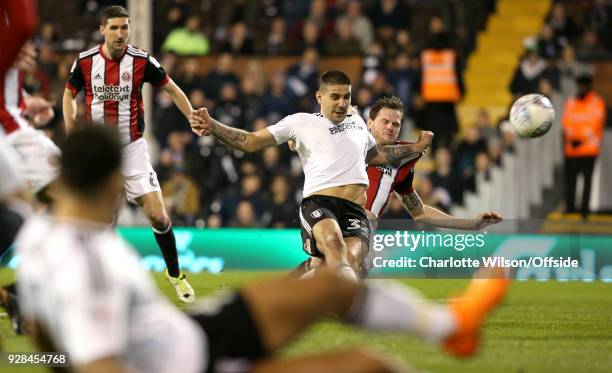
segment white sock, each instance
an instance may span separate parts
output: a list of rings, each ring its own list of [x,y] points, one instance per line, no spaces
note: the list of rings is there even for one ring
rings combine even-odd
[[[449,307],[445,305],[441,305],[425,299],[417,292],[396,282],[387,281],[383,282],[368,281],[366,285],[363,297],[355,306],[350,318],[353,323],[368,329],[379,331],[401,331],[410,333],[432,342],[440,342],[452,334],[456,328],[456,320]]]

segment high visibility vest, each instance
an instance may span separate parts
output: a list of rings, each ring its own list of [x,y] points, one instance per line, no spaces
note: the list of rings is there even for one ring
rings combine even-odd
[[[564,148],[566,156],[570,158],[577,157],[585,157],[598,156],[600,151],[600,143],[603,136],[603,131],[605,123],[606,107],[603,99],[595,93],[591,92],[583,99],[575,98],[571,98],[566,101],[563,112],[562,123],[564,134],[565,144]]]
[[[422,99],[426,102],[456,102],[460,100],[461,95],[458,83],[455,66],[456,66],[456,53],[451,49],[436,50],[432,49],[428,49],[421,52],[422,72],[422,84],[421,91]]]

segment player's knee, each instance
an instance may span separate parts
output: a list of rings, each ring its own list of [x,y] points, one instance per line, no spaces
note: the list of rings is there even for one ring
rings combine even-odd
[[[317,244],[321,246],[325,252],[326,255],[335,254],[342,254],[346,253],[346,245],[341,235],[334,233],[324,234],[321,240],[317,240]]]
[[[168,216],[165,211],[161,210],[157,211],[151,211],[148,216],[151,223],[154,228],[160,230],[165,230],[169,226],[171,222]]]

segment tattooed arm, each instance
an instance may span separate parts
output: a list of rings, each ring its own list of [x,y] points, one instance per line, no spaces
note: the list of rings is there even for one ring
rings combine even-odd
[[[425,152],[430,144],[433,137],[433,133],[428,131],[422,131],[417,142],[412,144],[392,145],[377,145],[371,149],[367,156],[366,162],[371,165],[391,165],[398,166],[402,163],[417,158]]]
[[[210,117],[206,109],[200,109],[195,111],[188,117],[192,128],[198,135],[205,134],[212,134],[231,148],[245,152],[254,152],[271,146],[275,146],[276,142],[273,136],[267,129],[263,129],[256,132],[250,132],[227,126]]]
[[[484,212],[479,214],[476,218],[468,219],[455,217],[447,214],[431,206],[424,205],[417,193],[414,191],[406,194],[399,194],[395,192],[396,197],[400,199],[406,210],[408,211],[415,221],[424,222],[440,228],[447,228],[467,230],[479,230],[491,224],[495,224],[502,221],[502,217],[493,212]]]

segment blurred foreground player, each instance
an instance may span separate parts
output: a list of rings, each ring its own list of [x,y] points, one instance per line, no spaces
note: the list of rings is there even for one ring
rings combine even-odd
[[[335,315],[343,321],[373,330],[410,333],[442,345],[457,356],[470,356],[478,346],[479,330],[487,314],[501,301],[509,283],[502,278],[474,280],[460,299],[448,305],[435,304],[424,300],[408,289],[395,283],[362,284],[324,269],[308,280],[279,279],[262,282],[223,297],[199,301],[188,318],[160,295],[148,275],[142,270],[137,254],[112,231],[105,228],[118,207],[117,194],[124,186],[120,169],[121,147],[113,132],[106,127],[90,126],[71,132],[64,144],[60,178],[63,191],[57,199],[52,216],[35,216],[28,221],[20,234],[18,251],[23,258],[17,270],[23,314],[30,332],[42,351],[68,351],[74,370],[85,372],[120,372],[128,370],[139,372],[338,372],[377,372],[394,371],[398,367],[380,355],[354,349],[293,358],[277,357],[273,354],[294,339],[313,323],[325,316]]]
[[[146,81],[157,87],[161,87],[169,94],[176,105],[186,117],[192,113],[192,107],[184,93],[166,73],[159,63],[146,52],[127,43],[130,35],[130,19],[126,9],[119,6],[111,6],[104,9],[101,16],[100,32],[104,37],[104,43],[84,52],[80,53],[72,67],[63,98],[64,121],[68,132],[73,129],[76,116],[76,95],[81,89],[85,91],[85,107],[87,118],[92,123],[109,125],[118,131],[123,148],[123,169],[125,193],[129,202],[137,202],[151,223],[156,241],[160,248],[166,264],[166,278],[174,287],[178,297],[182,302],[189,303],[195,299],[194,290],[187,281],[184,274],[180,272],[176,242],[171,222],[165,207],[156,173],[150,163],[147,144],[143,137],[144,129],[144,110],[142,96],[142,86]]]

